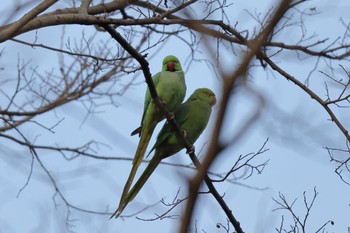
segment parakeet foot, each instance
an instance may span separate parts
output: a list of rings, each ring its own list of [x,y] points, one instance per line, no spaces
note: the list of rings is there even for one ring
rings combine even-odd
[[[195,147],[193,144],[190,149],[186,151],[187,154],[191,154],[195,152]]]
[[[187,133],[186,130],[181,129],[181,132],[185,139],[187,137]]]
[[[168,119],[166,120],[170,120],[174,119],[174,113],[173,112],[169,112],[169,116],[165,117]],[[166,103],[163,99],[159,98],[163,105],[166,106]]]

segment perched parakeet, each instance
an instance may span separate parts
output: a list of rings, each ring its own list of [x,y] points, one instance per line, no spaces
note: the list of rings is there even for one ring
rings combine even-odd
[[[186,94],[186,86],[184,76],[180,62],[175,56],[170,55],[163,58],[162,71],[158,73],[152,78],[156,88],[157,93],[160,98],[166,105],[170,112],[175,112],[181,104]],[[132,164],[132,169],[123,190],[118,209],[120,209],[124,202],[124,200],[130,188],[138,168],[142,161],[149,142],[153,132],[157,124],[164,119],[164,115],[153,102],[148,88],[147,88],[144,105],[144,110],[141,122],[141,126],[132,132],[131,135],[140,134],[140,140]]]
[[[209,89],[205,88],[200,88],[193,93],[185,103],[183,103],[175,113],[175,119],[184,133],[188,141],[192,144],[196,141],[206,127],[210,117],[212,108],[216,102],[215,94]],[[182,150],[185,146],[176,136],[172,126],[166,122],[158,135],[157,140],[150,153],[155,150],[155,154],[141,176],[127,195],[124,201],[118,210],[118,215],[122,212],[127,205],[137,194],[158,165],[161,160],[174,154]]]

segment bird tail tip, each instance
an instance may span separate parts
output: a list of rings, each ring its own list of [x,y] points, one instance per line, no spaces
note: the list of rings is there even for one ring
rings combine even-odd
[[[113,218],[117,219],[121,214],[120,208],[118,208],[110,217],[109,219],[111,220]]]

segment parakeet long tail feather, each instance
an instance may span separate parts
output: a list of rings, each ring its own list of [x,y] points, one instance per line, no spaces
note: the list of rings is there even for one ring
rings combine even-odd
[[[119,213],[120,213],[124,210],[128,203],[132,201],[141,189],[153,172],[159,164],[162,159],[161,155],[159,154],[155,154],[154,156],[142,174],[133,187],[130,191],[126,196],[124,200],[123,205],[119,207]]]
[[[129,191],[136,174],[137,170],[143,159],[146,150],[150,140],[153,130],[149,131],[145,128],[142,132],[138,147],[134,157],[133,164],[132,168],[126,183],[124,187],[117,211],[111,217],[116,216],[116,217],[121,213],[122,209],[122,207],[125,203],[125,199],[127,194]]]

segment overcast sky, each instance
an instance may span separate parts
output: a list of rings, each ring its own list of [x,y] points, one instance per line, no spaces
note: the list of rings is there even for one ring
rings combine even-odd
[[[350,205],[350,189],[335,173],[325,146],[344,148],[345,139],[338,128],[332,123],[323,108],[292,83],[259,67],[251,69],[248,85],[255,92],[261,93],[266,101],[266,105],[260,117],[238,141],[221,154],[210,169],[218,173],[227,172],[239,155],[257,152],[268,138],[266,152],[253,160],[254,165],[268,160],[268,164],[261,174],[255,174],[247,179],[239,179],[234,183],[225,182],[215,184],[246,232],[272,232],[279,226],[282,213],[289,222],[288,212],[271,211],[278,207],[271,198],[277,199],[280,192],[291,202],[297,198],[294,212],[304,216],[303,191],[310,202],[315,188],[319,193],[310,214],[307,232],[315,232],[330,219],[336,223],[327,227],[328,232],[347,232],[349,228]],[[167,218],[162,220],[146,221],[132,218],[109,220],[109,216],[84,213],[67,207],[55,190],[46,173],[35,159],[30,180],[23,190],[29,176],[32,159],[29,149],[0,136],[0,232],[12,233],[35,232],[138,232],[176,232],[181,217]],[[123,76],[113,87],[120,91],[132,79],[134,84],[122,95],[116,99],[118,106],[104,105],[96,107],[97,113],[89,115],[82,104],[73,102],[35,118],[36,122],[49,127],[61,121],[52,133],[32,122],[20,127],[21,132],[31,141],[41,145],[80,146],[92,140],[103,143],[96,149],[99,155],[132,158],[137,146],[138,138],[129,136],[131,131],[138,127],[141,119],[146,85],[140,71]],[[117,206],[122,189],[131,167],[131,161],[103,160],[81,157],[68,161],[59,154],[51,151],[38,150],[40,158],[55,179],[59,188],[71,204],[86,209],[98,211],[113,211]],[[157,205],[136,216],[150,220],[168,209],[158,202],[162,198],[167,202],[172,202],[180,188],[179,198],[185,198],[187,189],[186,181],[195,171],[187,168],[162,165],[154,173],[136,198],[125,210],[124,215],[133,214],[148,205]],[[213,69],[203,62],[188,63],[189,50],[179,38],[171,38],[164,46],[151,48],[148,52],[152,75],[160,70],[163,57],[170,54],[176,55],[180,60],[186,73],[187,92],[186,98],[198,87],[209,87],[216,93],[220,102],[222,82]],[[12,93],[16,82],[2,82],[6,77],[16,81],[18,62],[30,61],[27,69],[28,75],[35,66],[40,72],[53,71],[59,74],[57,53],[8,41],[0,45],[0,68],[0,88],[3,92]],[[346,0],[331,1],[321,0],[301,4],[300,10],[315,8],[319,14],[306,19],[309,34],[316,31],[321,39],[328,37],[332,40],[342,35],[344,29],[339,19],[349,23],[350,2]],[[245,88],[238,85],[229,108],[221,140],[227,140],[257,108],[257,99]],[[221,228],[217,228],[217,222],[226,225],[225,215],[212,197],[208,195],[200,195],[196,215],[198,232],[226,232]],[[237,27],[238,31],[248,29],[258,23],[245,11],[266,13],[273,1],[263,2],[235,0],[227,12],[231,23],[238,21]],[[295,54],[290,53],[275,57],[281,67],[297,78],[304,81],[315,63],[313,59],[299,60]],[[39,43],[59,47],[62,26],[43,29],[18,36],[22,40],[33,42],[36,35]],[[198,157],[205,154],[218,107],[216,105],[208,127],[195,144]],[[72,41],[80,39],[81,31],[90,36],[95,28],[71,25],[64,28]],[[309,85],[325,98],[324,83],[325,78],[317,70],[311,77]],[[238,57],[232,57],[222,46],[220,64],[225,69],[230,70],[239,63]],[[294,43],[300,33],[291,28],[290,32],[277,37],[276,41]],[[191,162],[184,150],[165,161],[186,164]],[[340,119],[350,128],[349,116],[340,114]],[[171,214],[180,215],[184,204],[175,208]],[[0,10],[4,15],[9,11],[6,5],[1,5]],[[195,55],[204,58],[209,55],[203,50]],[[320,65],[319,70],[326,71],[326,65]],[[8,134],[20,137],[14,130]],[[0,109],[5,104],[0,96]],[[101,33],[101,38],[110,36]],[[156,141],[153,136],[150,145]],[[147,165],[142,163],[141,170]]]

